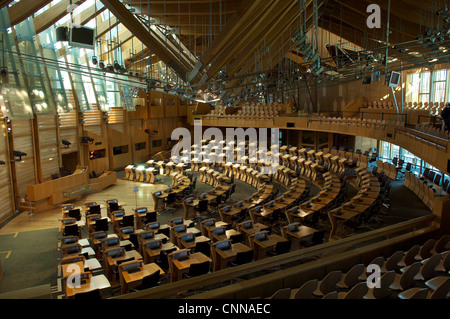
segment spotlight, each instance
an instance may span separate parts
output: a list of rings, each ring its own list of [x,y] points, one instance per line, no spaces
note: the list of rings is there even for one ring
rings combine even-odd
[[[0,159],[0,165],[5,165],[5,161],[1,161]]]
[[[98,60],[96,56],[93,56],[92,58],[92,62],[95,66],[96,64],[97,66]]]
[[[118,70],[122,69],[121,68],[120,64],[116,61],[114,61],[113,64],[114,69],[118,71]]]
[[[110,64],[109,63],[106,67],[106,71],[110,72],[114,72],[114,67]]]
[[[99,67],[102,69],[106,68],[105,67],[104,61],[100,61],[99,63]]]

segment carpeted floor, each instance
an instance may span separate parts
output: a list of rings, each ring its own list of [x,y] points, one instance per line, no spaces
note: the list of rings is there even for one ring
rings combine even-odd
[[[0,284],[0,293],[22,289],[50,283],[51,286],[55,286],[57,279],[57,259],[59,256],[57,249],[57,238],[59,233],[57,228],[25,232],[0,236],[0,249],[3,274],[3,278]]]

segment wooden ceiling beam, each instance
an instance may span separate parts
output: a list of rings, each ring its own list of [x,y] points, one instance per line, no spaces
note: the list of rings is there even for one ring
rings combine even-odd
[[[10,20],[11,26],[16,25],[25,20],[44,7],[53,0],[22,0],[8,7],[8,12]]]
[[[204,52],[200,59],[198,69],[189,76],[193,83],[197,81],[196,77],[200,72],[212,62],[216,55],[223,51],[230,41],[239,36],[243,28],[245,28],[255,20],[250,18],[268,6],[269,1],[263,0],[257,0],[253,1],[244,1],[241,6],[226,24],[219,35],[215,38],[210,46]]]
[[[169,48],[162,43],[163,39],[158,38],[159,34],[153,29],[147,30],[137,18],[118,0],[101,0],[102,2],[120,22],[138,38],[145,46],[149,48],[167,65],[175,71],[182,79],[186,79],[186,73],[191,70],[186,67],[184,63],[179,62],[179,56],[175,55]]]
[[[265,41],[271,42],[273,37],[278,37],[281,29],[282,31],[286,26],[291,24],[293,19],[298,19],[299,14],[297,10],[293,10],[293,7],[297,5],[295,2],[292,2],[287,9],[282,11],[276,19],[275,21],[272,21],[266,25],[266,28],[262,29],[262,33],[255,37],[253,37],[235,58],[233,62],[227,67],[227,73],[231,75],[235,74],[244,63],[253,55],[256,49],[260,45]],[[311,1],[306,4],[310,6]],[[310,18],[310,15],[307,16]]]

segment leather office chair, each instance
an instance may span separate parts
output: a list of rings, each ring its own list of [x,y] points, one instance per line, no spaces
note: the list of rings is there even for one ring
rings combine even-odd
[[[96,221],[94,227],[94,231],[108,231],[109,227],[108,224],[108,220],[105,218],[97,220]]]
[[[193,209],[199,213],[208,212],[208,201],[206,200],[200,200],[197,206],[193,207],[195,208]]]
[[[208,241],[202,241],[204,242],[200,242],[196,243],[196,245],[194,249],[194,252],[198,252],[202,253],[207,256],[210,257],[210,250],[211,252],[210,242]]]
[[[71,209],[70,211],[69,209],[68,215],[70,218],[74,218],[78,221],[81,220],[81,214],[80,209]]]
[[[236,266],[248,263],[252,261],[253,261],[253,250],[248,250],[250,251],[242,252],[238,252],[236,255],[235,261],[227,263],[231,266]]]
[[[80,235],[79,228],[77,224],[71,224],[73,225],[68,225],[64,227],[63,234],[64,237],[69,236],[75,236],[80,237]]]
[[[126,217],[125,215],[120,223],[119,222],[119,227],[130,227],[128,226],[134,227],[134,216],[132,215],[126,215]]]
[[[158,258],[155,262],[159,267],[165,271],[170,268],[169,267],[168,255],[173,252],[177,250],[177,248],[175,247],[167,250],[161,250]]]
[[[323,243],[325,232],[325,230],[321,230],[314,233],[310,241],[305,240],[301,241],[301,245],[305,247],[308,247],[318,245]]]
[[[157,271],[149,275],[148,275],[142,279],[142,284],[137,287],[131,290],[135,291],[139,291],[147,289],[158,286],[160,283],[160,270],[157,270]]]
[[[190,265],[189,270],[188,272],[183,274],[183,277],[188,279],[190,278],[200,276],[209,273],[210,269],[210,263],[209,261],[205,261],[205,262],[198,263],[194,263]]]
[[[155,211],[153,212],[147,212],[145,217],[144,218],[144,222],[143,220],[144,225],[152,222],[156,222],[157,220],[157,212]]]
[[[231,240],[232,244],[239,243],[244,243],[244,234],[241,233],[239,234],[232,235],[228,238]]]
[[[272,251],[267,251],[266,255],[267,254],[269,256],[275,256],[289,252],[291,248],[291,240],[287,240],[289,241],[281,241],[277,242],[277,243],[274,250]]]

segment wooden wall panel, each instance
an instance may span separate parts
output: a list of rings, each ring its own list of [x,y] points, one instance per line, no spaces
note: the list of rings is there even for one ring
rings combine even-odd
[[[60,146],[60,153],[65,154],[80,150],[79,149],[79,143],[80,137],[78,136],[77,125],[77,117],[76,110],[68,113],[62,113],[58,115],[60,140],[67,140],[72,144],[67,148]]]
[[[57,133],[57,124],[55,116],[38,116],[37,119],[38,126],[38,130],[40,161],[42,181],[44,182],[50,180],[51,180],[51,175],[59,172],[59,156],[58,149],[59,149]]]
[[[36,184],[36,175],[34,158],[33,143],[32,121],[25,119],[16,119],[11,122],[12,126],[13,141],[15,150],[23,152],[28,155],[21,158],[23,159],[14,163],[15,167],[15,177],[17,184],[18,196],[26,196],[26,184]]]
[[[6,126],[2,120],[1,122],[2,125],[0,129],[0,160],[4,161],[7,163],[0,166],[0,220],[1,220],[13,214],[14,213],[13,196],[13,191],[11,187],[11,182],[8,161],[9,156],[7,144],[7,139]]]
[[[102,135],[102,116],[101,111],[97,110],[89,110],[91,111],[87,111],[83,112],[84,116],[83,118],[84,120],[84,130],[100,136]]]

